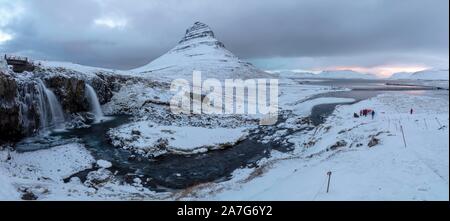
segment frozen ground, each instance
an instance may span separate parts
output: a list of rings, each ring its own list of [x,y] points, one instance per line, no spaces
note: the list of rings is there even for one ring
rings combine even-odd
[[[328,120],[318,129],[302,136],[291,135],[290,141],[296,143],[296,150],[290,154],[275,154],[271,159],[260,162],[259,168],[235,171],[233,180],[218,184],[206,184],[178,195],[179,199],[236,200],[428,200],[449,200],[448,176],[449,172],[448,113],[448,99],[433,98],[425,96],[417,96],[388,94],[348,106],[340,106]],[[365,108],[371,108],[377,112],[375,119],[367,118],[353,118],[353,113]],[[332,171],[330,192],[326,193],[327,171]],[[408,114],[411,107],[416,111],[413,115]],[[403,141],[402,127],[405,135],[406,148]]]
[[[247,135],[247,131],[250,127],[228,128],[212,128],[194,127],[186,126],[182,127],[178,126],[160,126],[148,121],[140,121],[140,122],[128,124],[110,131],[109,136],[112,140],[113,145],[117,147],[127,149],[147,156],[151,155],[156,156],[169,152],[174,153],[201,153],[210,150],[223,148],[231,146],[244,139]]]
[[[125,184],[114,179],[110,173],[101,168],[109,165],[106,161],[97,161],[98,165],[94,159],[83,145],[76,143],[33,152],[23,153],[11,152],[7,150],[0,151],[0,200],[7,200],[33,199],[44,200],[97,200],[120,199],[136,199],[155,198],[154,193],[144,188],[137,183],[131,185]],[[92,169],[90,179],[83,183],[76,177],[65,183],[64,179],[75,173],[86,169]]]

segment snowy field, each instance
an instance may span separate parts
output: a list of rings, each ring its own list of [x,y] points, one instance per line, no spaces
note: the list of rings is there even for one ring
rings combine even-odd
[[[270,159],[260,163],[260,167],[254,170],[248,169],[236,171],[233,180],[220,184],[204,184],[193,190],[179,195],[180,199],[235,200],[448,200],[449,149],[448,136],[449,132],[448,97],[446,100],[422,96],[400,95],[381,95],[377,97],[349,106],[340,106],[328,120],[317,130],[305,136],[292,136],[290,141],[296,144],[296,152],[289,154],[276,154]],[[353,114],[364,108],[371,108],[377,112],[373,120],[369,117],[353,118]],[[327,174],[330,170],[332,172],[329,193],[326,193],[327,183]],[[406,147],[403,141],[402,128],[405,135]],[[412,114],[408,114],[411,107],[416,111]]]

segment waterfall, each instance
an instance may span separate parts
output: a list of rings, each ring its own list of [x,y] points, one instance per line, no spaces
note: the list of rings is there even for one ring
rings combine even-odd
[[[97,122],[102,120],[103,118],[104,120],[104,115],[101,108],[98,97],[94,89],[89,84],[85,84],[86,89],[85,93],[89,103],[90,104],[91,112],[95,115],[96,119]]]
[[[54,126],[58,128],[62,126],[65,120],[63,110],[60,103],[55,95],[51,90],[46,87],[42,80],[38,79],[38,93],[39,91],[38,99],[38,103],[40,114],[40,118],[41,128],[46,128],[50,126]]]

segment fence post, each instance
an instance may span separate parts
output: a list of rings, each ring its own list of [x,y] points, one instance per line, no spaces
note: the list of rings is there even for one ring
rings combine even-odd
[[[328,178],[327,191],[326,190],[327,194],[329,192],[330,182],[332,172],[330,170],[328,173],[327,171]]]
[[[401,124],[400,127],[402,134],[404,145],[406,149],[407,146],[406,141],[403,128]]]

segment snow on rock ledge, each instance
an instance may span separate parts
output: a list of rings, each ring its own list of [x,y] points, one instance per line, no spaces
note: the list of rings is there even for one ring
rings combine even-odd
[[[104,160],[97,160],[96,163],[97,166],[101,168],[108,168],[112,167],[112,163],[108,161]]]
[[[205,152],[209,150],[218,149],[233,145],[242,140],[248,135],[247,131],[249,127],[231,128],[218,128],[212,129],[208,128],[185,126],[187,127],[169,126],[158,126],[147,121],[143,121],[126,125],[116,129],[112,129],[108,134],[112,144],[117,147],[131,150],[132,151],[150,157],[156,157],[167,153],[186,154]]]

